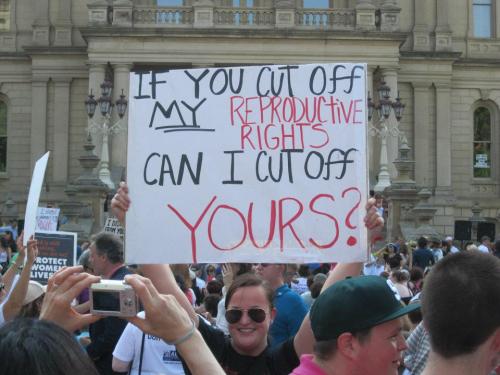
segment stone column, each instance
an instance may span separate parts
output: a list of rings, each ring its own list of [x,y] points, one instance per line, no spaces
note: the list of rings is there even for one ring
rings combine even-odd
[[[55,87],[54,104],[54,135],[53,166],[53,181],[57,184],[66,184],[68,179],[69,141],[69,129],[70,107],[70,90],[71,78],[53,78]]]
[[[414,22],[413,35],[413,49],[416,51],[426,51],[430,50],[430,39],[428,27],[428,8],[427,4],[428,0],[414,0],[415,18]]]
[[[35,6],[35,20],[33,24],[33,44],[41,46],[49,46],[49,26],[50,28],[49,19],[49,0],[38,0],[34,2]]]
[[[54,46],[72,46],[72,32],[71,9],[71,1],[65,0],[59,0],[58,8],[58,12],[57,19],[55,23],[55,35]]]
[[[102,63],[90,63],[89,70],[89,88],[88,92],[91,93],[92,92],[96,100],[101,96],[101,90],[100,85],[103,83],[105,75],[106,64]],[[101,156],[102,142],[102,135],[93,133],[92,136],[93,142],[96,146],[95,151],[96,155],[100,157]],[[95,115],[94,116],[94,120],[89,120],[88,125],[90,126],[92,121],[102,122],[102,118],[100,114],[99,107],[97,106]]]
[[[388,165],[390,175],[392,180],[397,177],[397,171],[393,163],[396,159],[398,154],[398,137],[394,136],[389,133],[387,137]],[[395,69],[387,68],[382,68],[382,75],[384,80],[391,90],[390,93],[392,102],[398,96],[397,73]],[[393,110],[388,120],[388,128],[391,129],[398,126],[398,123],[396,119]]]
[[[127,158],[128,110],[120,123],[123,130],[116,134],[111,135],[111,166],[125,167]],[[122,89],[127,101],[129,98],[129,83],[130,71],[132,67],[132,64],[113,64],[114,76],[113,103],[114,102],[119,99]],[[119,117],[115,105],[113,121],[118,121]]]
[[[295,1],[291,0],[275,0],[274,4],[275,8],[275,24],[277,28],[291,28],[295,26],[296,21],[295,17],[296,17],[295,9],[296,11],[296,5]],[[300,22],[300,20],[296,22]]]
[[[32,170],[38,158],[40,158],[46,151],[47,112],[47,88],[48,78],[33,78],[32,85],[31,129],[30,133],[31,157],[31,170]]]
[[[451,188],[451,105],[451,90],[449,84],[438,84],[436,87],[436,164],[437,177],[436,186],[437,190],[443,190],[448,193]]]
[[[436,42],[435,45],[436,51],[452,51],[452,33],[449,24],[448,18],[449,8],[449,4],[448,0],[441,0],[437,2],[437,25],[435,31]]]
[[[429,142],[429,108],[428,97],[430,84],[427,82],[413,82],[414,96],[414,137],[415,181],[418,187],[422,187],[427,186],[428,179],[430,143]]]
[[[368,167],[369,169],[370,186],[374,186],[376,183],[376,178],[378,171],[379,160],[380,152],[380,146],[378,138],[369,134],[368,137],[369,163]],[[367,91],[373,101],[376,94],[374,91],[373,82],[373,77],[374,67],[368,66],[367,75]]]

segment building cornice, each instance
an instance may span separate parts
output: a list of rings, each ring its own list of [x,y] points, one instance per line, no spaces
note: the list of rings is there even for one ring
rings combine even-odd
[[[85,40],[98,37],[133,37],[137,38],[146,37],[166,37],[189,38],[211,38],[215,37],[228,38],[236,38],[277,39],[289,38],[295,39],[356,40],[364,41],[369,40],[373,40],[400,43],[404,42],[408,36],[408,33],[396,32],[382,32],[372,31],[368,32],[348,30],[343,31],[300,29],[244,29],[212,28],[124,28],[113,26],[105,27],[88,27],[78,28]]]

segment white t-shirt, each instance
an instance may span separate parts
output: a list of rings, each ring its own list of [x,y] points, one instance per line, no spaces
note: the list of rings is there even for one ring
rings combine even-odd
[[[225,317],[225,297],[219,301],[218,306],[218,311],[216,321],[216,327],[222,331],[223,331],[225,335],[228,335],[229,333],[228,327],[228,323]]]
[[[452,245],[450,249],[451,254],[452,253],[457,253],[461,251],[456,247]]]
[[[293,291],[300,295],[309,290],[308,286],[307,285],[307,278],[303,277],[300,277],[297,279],[297,283],[293,282],[291,283],[291,287],[292,291]]]
[[[142,370],[142,375],[172,375],[185,374],[180,359],[177,354],[175,346],[166,344],[163,340],[154,336],[146,334],[144,344]],[[131,323],[128,323],[119,340],[112,355],[123,362],[129,362],[134,361],[130,375],[138,375],[142,337],[142,331]],[[140,312],[139,316],[144,317],[144,312]]]
[[[478,250],[485,253],[489,253],[489,248],[483,244],[481,244],[478,246]]]

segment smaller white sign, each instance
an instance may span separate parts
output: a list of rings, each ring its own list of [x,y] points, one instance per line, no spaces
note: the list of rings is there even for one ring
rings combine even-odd
[[[36,220],[38,205],[47,165],[50,152],[46,152],[36,163],[34,168],[30,187],[26,209],[25,217],[24,232],[23,245],[26,246],[28,241],[33,234],[34,236],[36,225]]]
[[[124,238],[124,230],[118,219],[115,217],[108,217],[106,220],[104,228],[104,232],[112,233],[118,236],[123,240]]]
[[[475,156],[476,158],[476,162],[474,166],[474,168],[488,168],[490,167],[488,163],[488,155],[486,154],[476,154]]]
[[[38,207],[37,214],[36,227],[36,231],[48,231],[50,232],[57,231],[58,220],[60,209],[56,208]]]

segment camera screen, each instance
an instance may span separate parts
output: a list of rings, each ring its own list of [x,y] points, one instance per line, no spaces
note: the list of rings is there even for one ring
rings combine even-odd
[[[101,311],[115,311],[120,312],[120,292],[111,292],[93,291],[93,309]]]

